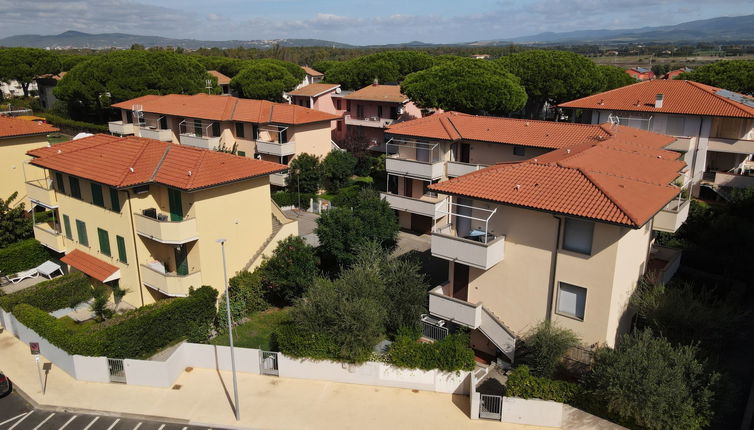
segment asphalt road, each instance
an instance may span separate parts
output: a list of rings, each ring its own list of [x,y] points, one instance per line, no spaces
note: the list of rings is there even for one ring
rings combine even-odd
[[[35,409],[20,396],[13,391],[10,395],[0,398],[0,430],[190,430],[207,430],[207,428],[179,424],[145,420],[90,414],[79,414],[63,412],[57,412]]]

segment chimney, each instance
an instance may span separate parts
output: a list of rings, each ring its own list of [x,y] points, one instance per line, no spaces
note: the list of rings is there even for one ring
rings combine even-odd
[[[658,109],[663,107],[664,94],[657,94],[656,96],[655,105],[654,107]]]

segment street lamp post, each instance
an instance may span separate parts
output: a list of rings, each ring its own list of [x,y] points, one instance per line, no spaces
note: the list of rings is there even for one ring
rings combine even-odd
[[[238,422],[240,419],[240,409],[238,392],[236,370],[236,365],[234,353],[233,335],[232,328],[231,314],[229,292],[229,285],[228,281],[226,261],[224,245],[226,241],[225,239],[218,239],[217,241],[221,247],[224,275],[224,281],[226,301],[226,307],[228,324],[229,344],[230,348],[232,372],[233,376],[234,400],[234,405],[235,417]]]

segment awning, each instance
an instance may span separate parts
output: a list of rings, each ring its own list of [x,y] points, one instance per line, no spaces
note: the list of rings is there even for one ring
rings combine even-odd
[[[92,256],[80,250],[76,249],[64,256],[61,261],[71,266],[93,278],[103,282],[109,282],[120,278],[120,271],[117,267]]]

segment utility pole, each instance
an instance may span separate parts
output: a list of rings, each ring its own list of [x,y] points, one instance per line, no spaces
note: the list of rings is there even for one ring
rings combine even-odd
[[[236,365],[234,353],[233,334],[232,327],[230,303],[229,292],[229,286],[227,273],[227,269],[224,245],[226,241],[225,239],[217,239],[217,241],[221,246],[224,274],[225,293],[226,299],[226,305],[228,324],[229,344],[230,348],[232,372],[233,376],[234,400],[235,417],[238,422],[240,419],[240,410],[238,390],[237,384]]]

